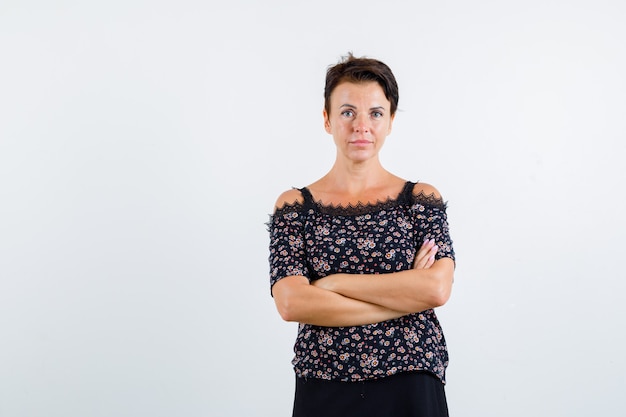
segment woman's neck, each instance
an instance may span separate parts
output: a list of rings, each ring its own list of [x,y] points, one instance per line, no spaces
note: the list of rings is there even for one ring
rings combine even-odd
[[[343,164],[338,161],[324,177],[309,186],[312,192],[318,195],[324,199],[338,200],[346,200],[369,198],[377,198],[381,195],[393,195],[396,190],[404,185],[404,180],[394,175],[388,171],[377,161],[368,161],[367,163],[351,164]]]

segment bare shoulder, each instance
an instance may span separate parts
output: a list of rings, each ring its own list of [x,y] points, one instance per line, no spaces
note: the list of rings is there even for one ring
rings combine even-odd
[[[423,195],[429,197],[433,197],[437,199],[442,199],[441,193],[433,186],[427,183],[418,182],[420,183],[416,183],[413,189],[413,195]]]
[[[279,209],[291,205],[298,204],[302,204],[304,200],[301,191],[297,189],[293,188],[281,193],[277,199],[275,206],[275,209]]]

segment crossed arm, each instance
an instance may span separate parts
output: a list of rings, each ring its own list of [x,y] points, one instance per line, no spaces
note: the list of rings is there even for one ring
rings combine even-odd
[[[443,305],[449,298],[453,281],[454,263],[450,258],[434,259],[438,248],[433,241],[426,241],[417,253],[412,269],[388,274],[355,275],[351,274],[334,274],[310,283],[306,277],[300,276],[285,277],[274,284],[272,290],[277,309],[284,320],[331,327],[364,325],[388,320]]]

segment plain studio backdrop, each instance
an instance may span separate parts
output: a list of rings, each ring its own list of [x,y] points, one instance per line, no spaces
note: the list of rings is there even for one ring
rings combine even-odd
[[[624,275],[626,119],[626,4],[622,1],[315,1],[124,1],[102,2],[4,0],[0,8],[0,417],[289,416],[293,395],[292,348],[298,326],[280,320],[269,293],[267,221],[279,192],[308,184],[326,173],[334,159],[334,144],[321,125],[325,69],[349,51],[383,60],[395,71],[400,87],[399,113],[381,156],[386,167],[404,178],[434,184],[448,202],[448,213],[457,255],[456,280],[450,302],[438,311],[450,349],[447,392],[452,416],[604,416],[625,414]]]

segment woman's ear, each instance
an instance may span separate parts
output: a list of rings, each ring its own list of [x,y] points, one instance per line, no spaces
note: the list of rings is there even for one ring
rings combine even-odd
[[[331,128],[330,123],[329,116],[325,108],[323,111],[324,124],[324,128],[326,131],[326,132],[330,134],[331,132]]]
[[[390,118],[390,120],[388,130],[388,135],[391,134],[392,130],[393,120],[394,122],[395,116],[395,112]]]

